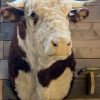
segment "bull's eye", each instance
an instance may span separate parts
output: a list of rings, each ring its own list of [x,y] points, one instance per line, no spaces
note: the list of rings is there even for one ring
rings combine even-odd
[[[34,11],[31,13],[31,17],[34,18],[36,14]]]
[[[38,21],[38,16],[33,10],[31,14],[32,15],[30,15],[34,22],[34,24],[35,26]]]

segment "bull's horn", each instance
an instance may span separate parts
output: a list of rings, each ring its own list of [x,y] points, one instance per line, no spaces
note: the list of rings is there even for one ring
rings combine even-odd
[[[77,8],[78,6],[78,8],[84,6],[84,5],[93,1],[97,1],[96,0],[92,0],[82,1],[71,0],[73,8]]]
[[[16,0],[12,2],[6,2],[8,6],[10,6],[16,8],[23,8],[27,0]]]

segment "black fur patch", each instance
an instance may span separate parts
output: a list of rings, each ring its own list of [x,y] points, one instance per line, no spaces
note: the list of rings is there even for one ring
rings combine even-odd
[[[51,80],[54,80],[58,78],[64,71],[68,66],[73,72],[75,69],[75,64],[76,64],[73,53],[67,58],[68,59],[58,61],[52,64],[49,68],[42,70],[38,72],[38,79],[40,83],[43,87],[46,87],[50,84]]]
[[[34,25],[36,25],[38,21],[39,18],[37,14],[33,11],[32,10],[31,16],[34,22]]]
[[[23,39],[25,39],[26,35],[26,27],[27,29],[25,20],[21,21],[20,20],[17,24],[17,25],[19,29],[19,36]]]
[[[26,58],[26,53],[18,46],[17,33],[15,33],[13,37],[13,38],[10,48],[9,56],[8,61],[9,75],[10,85],[16,97],[19,99],[17,95],[17,92],[15,90],[15,79],[18,75],[20,69],[21,70],[27,73],[28,72],[30,71],[30,67],[28,63],[24,60],[22,59],[25,58]]]

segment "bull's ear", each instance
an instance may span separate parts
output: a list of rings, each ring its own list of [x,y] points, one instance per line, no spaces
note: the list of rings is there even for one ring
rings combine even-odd
[[[91,2],[95,1],[97,0],[71,0],[72,4],[73,9],[74,8],[78,8],[77,7],[79,8],[82,7],[87,4]]]
[[[72,9],[68,15],[68,17],[70,21],[75,23],[81,21],[85,19],[89,16],[89,12],[88,9],[84,8],[80,8],[82,9],[79,9],[75,10],[77,9]]]
[[[22,19],[22,16],[24,16],[24,12],[22,10],[11,7],[3,7],[5,8],[1,8],[0,13],[3,18],[8,20],[11,21],[18,21]]]

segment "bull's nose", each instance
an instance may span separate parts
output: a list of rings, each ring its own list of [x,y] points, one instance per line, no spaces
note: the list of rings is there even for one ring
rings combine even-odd
[[[54,52],[52,52],[56,55],[62,56],[66,56],[66,55],[70,54],[72,45],[71,40],[64,38],[56,38],[58,39],[53,39],[52,42],[52,47],[54,48]]]
[[[52,42],[53,47],[58,48],[63,47],[67,47],[71,46],[71,40],[66,41],[67,39],[66,40],[63,38],[56,38],[58,39],[53,39]]]

